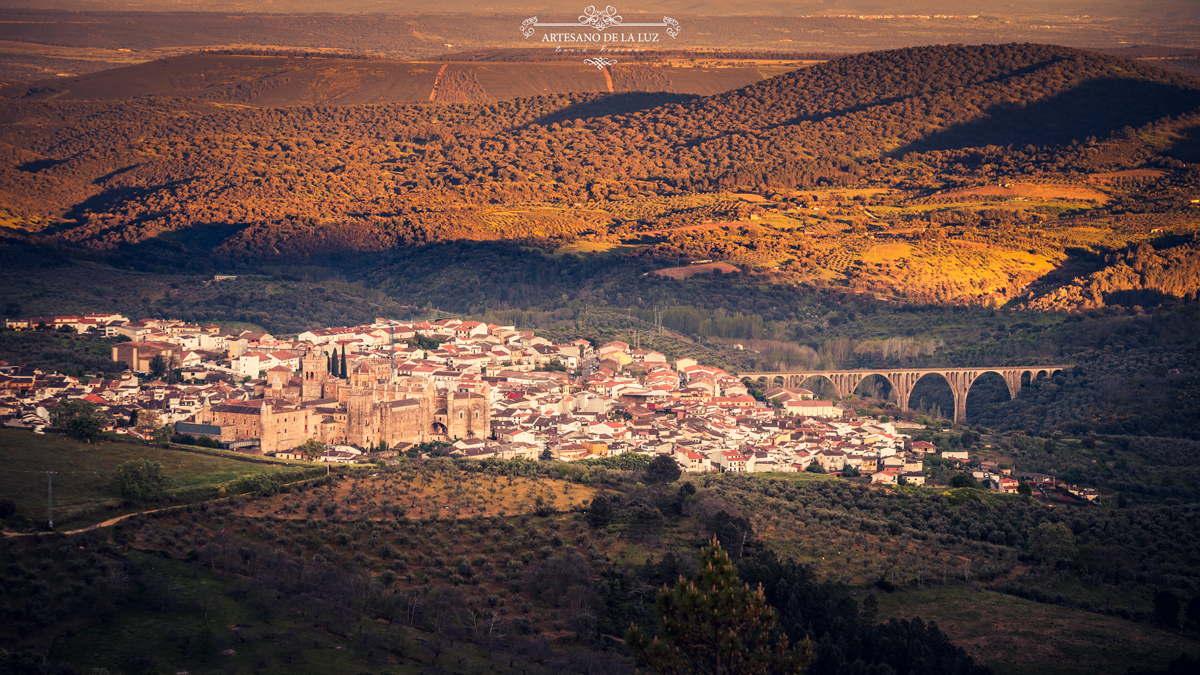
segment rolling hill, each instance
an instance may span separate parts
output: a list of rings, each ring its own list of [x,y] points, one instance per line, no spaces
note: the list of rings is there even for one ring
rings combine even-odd
[[[553,251],[574,242],[627,253],[607,256],[602,266],[620,278],[703,258],[733,264],[767,282],[849,290],[888,299],[991,304],[1027,296],[1040,279],[1096,272],[1101,255],[1169,235],[1190,237],[1196,229],[1188,197],[1200,183],[1190,161],[1190,132],[1200,126],[1200,81],[1122,58],[1054,46],[1015,44],[913,48],[844,57],[706,97],[671,92],[676,71],[639,64],[613,72],[613,83],[658,83],[665,91],[600,92],[601,75],[571,65],[485,62],[421,64],[374,61],[207,55],[172,59],[45,86],[9,86],[0,100],[0,218],[10,235],[136,260],[194,266],[292,262],[339,254],[387,253],[382,271],[436,243],[490,241]],[[356,264],[353,273],[397,292],[439,287],[439,281],[379,273]],[[734,68],[709,78],[679,69],[716,89],[741,76]],[[577,93],[519,97],[552,81]],[[496,286],[487,269],[469,265],[479,286]],[[559,298],[564,293],[553,285],[525,296]],[[424,97],[423,103],[379,102],[388,96]],[[435,69],[444,70],[431,106]]]

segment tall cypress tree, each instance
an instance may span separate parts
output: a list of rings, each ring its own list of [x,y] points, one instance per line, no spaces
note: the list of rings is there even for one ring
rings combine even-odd
[[[346,358],[345,346],[343,343],[342,347],[341,362],[341,377],[346,380],[348,377],[347,363]]]

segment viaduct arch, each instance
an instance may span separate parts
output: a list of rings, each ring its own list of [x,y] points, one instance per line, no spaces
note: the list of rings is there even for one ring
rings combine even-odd
[[[997,374],[1005,381],[1011,397],[1015,398],[1024,385],[1026,375],[1031,380],[1050,377],[1072,366],[1062,365],[1049,366],[954,368],[855,370],[771,372],[754,372],[741,374],[753,380],[765,378],[769,384],[778,378],[782,379],[783,386],[791,388],[800,387],[804,381],[811,377],[825,378],[832,384],[835,395],[840,399],[853,392],[860,383],[869,376],[878,376],[887,380],[896,394],[899,407],[903,410],[909,410],[909,398],[917,382],[927,375],[941,376],[950,387],[954,400],[954,423],[965,421],[967,397],[971,388],[978,378],[989,373]]]

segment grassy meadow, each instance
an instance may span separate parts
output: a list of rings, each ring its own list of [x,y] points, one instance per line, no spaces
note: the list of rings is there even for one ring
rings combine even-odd
[[[59,529],[70,528],[116,515],[115,509],[121,505],[120,497],[110,484],[112,472],[124,462],[144,459],[161,463],[166,474],[174,480],[173,494],[182,495],[200,489],[220,487],[244,477],[259,474],[278,474],[292,470],[298,465],[270,462],[251,462],[215,451],[201,453],[182,450],[105,441],[87,444],[53,433],[38,435],[28,431],[0,429],[0,455],[6,459],[6,471],[0,474],[0,494],[17,504],[17,516],[39,521],[46,517],[47,497],[47,471],[54,471],[53,486],[55,522]]]

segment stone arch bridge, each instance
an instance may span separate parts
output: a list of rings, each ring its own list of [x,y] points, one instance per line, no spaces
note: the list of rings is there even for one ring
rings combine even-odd
[[[1024,385],[1024,379],[1027,374],[1031,380],[1050,377],[1072,366],[1062,365],[1049,366],[949,368],[851,370],[768,372],[748,372],[741,375],[752,380],[766,380],[768,386],[781,386],[795,388],[810,378],[823,378],[831,383],[836,397],[840,399],[854,392],[858,385],[869,376],[877,376],[886,380],[891,386],[901,410],[908,410],[909,398],[917,382],[929,375],[942,377],[950,387],[954,400],[954,422],[962,422],[966,416],[966,400],[972,386],[982,375],[993,374],[1000,376],[1006,384],[1011,398],[1015,398]]]

